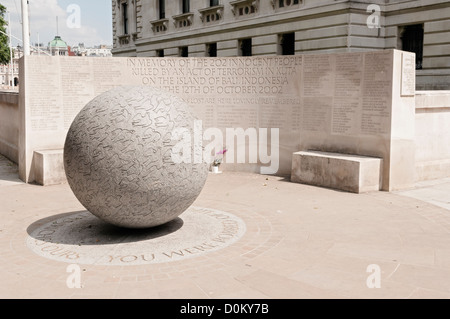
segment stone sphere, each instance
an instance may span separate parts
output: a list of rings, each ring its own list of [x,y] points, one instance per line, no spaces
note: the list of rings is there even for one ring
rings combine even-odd
[[[189,107],[182,99],[156,88],[148,87],[119,87],[102,94],[95,98],[84,107],[76,117],[67,134],[64,149],[64,165],[68,182],[75,196],[86,209],[99,218],[113,225],[129,228],[145,228],[157,226],[173,220],[189,208],[202,191],[208,175],[208,165],[204,162],[185,161],[173,160],[172,151],[180,147],[182,138],[176,139],[173,133],[176,129],[193,135],[195,118]],[[192,143],[184,143],[190,147],[192,159],[198,148]]]

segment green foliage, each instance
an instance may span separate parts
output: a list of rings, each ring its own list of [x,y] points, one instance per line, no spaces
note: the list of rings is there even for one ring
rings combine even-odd
[[[0,30],[4,33],[0,32],[0,64],[8,64],[10,61],[10,56],[9,41],[8,36],[4,34],[5,33],[7,33],[6,30],[7,22],[5,19],[6,7],[1,4],[0,5]]]

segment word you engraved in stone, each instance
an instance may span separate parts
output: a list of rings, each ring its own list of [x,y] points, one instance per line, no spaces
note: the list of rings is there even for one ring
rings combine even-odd
[[[222,247],[227,246],[231,242],[238,238],[240,231],[240,226],[238,221],[232,219],[227,215],[217,213],[208,215],[214,218],[218,219],[223,227],[222,231],[208,240],[196,245],[192,245],[185,248],[177,249],[171,249],[163,251],[148,253],[120,255],[107,255],[108,263],[112,264],[117,263],[130,263],[142,261],[144,262],[161,261],[159,262],[179,260],[188,257],[201,254],[219,249]]]

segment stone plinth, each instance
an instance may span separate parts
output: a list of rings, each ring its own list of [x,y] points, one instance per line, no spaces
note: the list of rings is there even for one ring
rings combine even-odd
[[[380,190],[382,163],[382,159],[370,157],[313,151],[304,151],[293,153],[291,181],[306,184],[331,188],[357,193]]]
[[[63,150],[62,149],[58,150],[50,150],[34,151],[34,168],[36,176],[36,181],[39,185],[48,186],[60,184],[66,182],[66,177],[64,171],[63,154]]]

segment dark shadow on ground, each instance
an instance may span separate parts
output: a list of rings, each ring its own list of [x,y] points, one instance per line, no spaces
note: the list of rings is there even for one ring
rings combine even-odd
[[[151,228],[143,229],[131,229],[119,227],[106,223],[87,211],[80,211],[55,215],[36,221],[27,228],[27,233],[33,238],[40,241],[57,244],[62,244],[83,246],[88,245],[112,245],[122,243],[130,243],[149,240],[161,237],[166,236],[179,230],[184,224],[183,220],[179,217],[163,225]]]
[[[11,161],[7,158],[0,154],[0,181],[11,182],[19,183],[23,183],[19,178],[19,173],[17,164]]]

